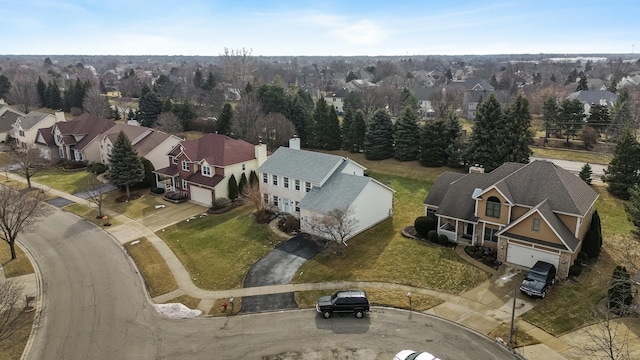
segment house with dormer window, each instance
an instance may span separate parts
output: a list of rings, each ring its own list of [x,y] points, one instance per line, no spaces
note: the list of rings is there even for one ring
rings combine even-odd
[[[485,173],[481,167],[473,166],[468,174],[446,172],[439,176],[424,201],[426,215],[437,218],[438,233],[446,235],[450,241],[466,245],[477,245],[491,248],[496,251],[498,261],[531,268],[539,259],[553,264],[558,268],[558,276],[565,277],[581,249],[583,239],[589,227],[598,195],[593,189],[578,177],[548,161],[537,160],[528,164],[506,163],[489,173]]]
[[[179,191],[184,193],[191,201],[211,207],[217,198],[229,198],[229,180],[232,174],[238,183],[243,173],[248,178],[252,170],[257,172],[258,167],[266,160],[268,155],[265,144],[254,145],[242,140],[218,134],[207,134],[200,138],[195,140],[182,141],[169,151],[167,157],[169,166],[155,170],[157,186],[163,188],[167,191]]]
[[[345,240],[359,233],[392,216],[394,190],[374,179],[364,175],[365,167],[345,157],[323,153],[301,150],[299,137],[290,140],[289,147],[279,147],[260,168],[260,190],[266,206],[276,211],[290,214],[300,220],[300,231],[322,237],[323,235],[313,230],[311,226],[312,219],[321,217],[335,209],[349,209],[357,223],[354,230]]]

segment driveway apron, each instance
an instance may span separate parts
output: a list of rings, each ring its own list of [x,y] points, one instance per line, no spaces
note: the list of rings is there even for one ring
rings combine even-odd
[[[251,268],[245,278],[244,284],[244,288],[260,286],[289,284],[299,268],[302,264],[320,252],[321,248],[318,244],[310,239],[308,235],[300,234],[288,240],[271,252],[256,262]],[[295,301],[293,293],[288,293],[251,296],[247,297],[243,297],[241,313],[245,313],[290,309],[294,309],[298,307]]]
[[[92,188],[79,192],[72,194],[75,196],[86,200],[90,199],[93,195],[101,193],[105,193],[118,189],[110,183],[105,183]],[[57,198],[50,199],[46,201],[48,203],[59,208],[61,208],[65,206],[73,203],[73,201],[66,199],[62,197],[55,197]],[[99,189],[102,188],[102,190]]]

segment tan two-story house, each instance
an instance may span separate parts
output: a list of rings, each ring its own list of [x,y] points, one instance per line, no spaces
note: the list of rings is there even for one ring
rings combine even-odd
[[[598,195],[593,189],[578,177],[548,161],[537,160],[528,164],[506,163],[489,173],[484,173],[480,167],[471,167],[468,174],[445,172],[437,179],[424,202],[426,215],[435,217],[438,221],[438,233],[446,235],[451,241],[463,244],[485,246],[496,250],[498,261],[531,268],[539,259],[553,264],[558,268],[558,277],[565,277],[581,249],[583,239],[589,227]]]

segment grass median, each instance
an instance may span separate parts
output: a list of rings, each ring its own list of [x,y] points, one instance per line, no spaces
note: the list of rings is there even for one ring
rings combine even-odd
[[[172,273],[162,257],[155,247],[146,238],[142,238],[128,243],[124,245],[127,251],[133,259],[145,280],[149,295],[153,298],[160,295],[176,290],[178,286]]]
[[[16,259],[11,260],[11,254],[9,244],[3,241],[4,244],[0,246],[0,264],[2,265],[6,279],[8,278],[30,274],[34,273],[34,269],[30,261],[18,244],[15,245]]]

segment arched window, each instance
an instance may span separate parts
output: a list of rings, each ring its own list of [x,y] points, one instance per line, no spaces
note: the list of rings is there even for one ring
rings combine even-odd
[[[495,218],[500,218],[500,209],[501,205],[500,201],[497,197],[493,196],[488,198],[486,205],[486,216],[487,216]]]

